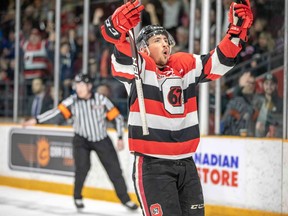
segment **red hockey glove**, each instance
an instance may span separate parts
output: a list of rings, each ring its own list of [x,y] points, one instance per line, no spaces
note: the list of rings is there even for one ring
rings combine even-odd
[[[114,44],[125,41],[126,37],[126,33],[131,29],[135,27],[140,21],[140,14],[143,9],[144,9],[144,6],[139,3],[139,0],[137,0],[133,2],[128,2],[120,7],[114,12],[112,16],[105,20],[104,25],[101,26],[101,31],[104,38],[107,41]]]
[[[227,33],[231,35],[233,37],[239,37],[241,40],[246,42],[248,40],[247,36],[248,32],[248,30],[251,26],[253,22],[253,14],[251,10],[250,4],[250,0],[242,0],[243,4],[237,4],[233,2],[230,6],[229,19],[230,24]]]

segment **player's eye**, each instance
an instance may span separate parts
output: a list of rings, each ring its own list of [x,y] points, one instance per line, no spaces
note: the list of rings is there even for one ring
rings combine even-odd
[[[160,40],[161,39],[157,38],[156,39],[155,38],[153,42],[156,43],[160,42]]]

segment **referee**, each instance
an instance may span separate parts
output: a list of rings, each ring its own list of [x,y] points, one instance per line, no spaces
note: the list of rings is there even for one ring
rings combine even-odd
[[[114,186],[117,195],[123,205],[132,210],[136,210],[138,206],[130,200],[120,166],[117,154],[115,150],[112,142],[107,133],[107,124],[106,119],[110,121],[115,120],[118,137],[117,149],[121,150],[125,147],[122,139],[123,131],[123,118],[118,110],[108,98],[96,92],[91,91],[93,87],[91,78],[85,74],[78,74],[75,78],[75,89],[76,93],[71,95],[60,103],[57,108],[52,109],[38,116],[23,123],[23,126],[29,126],[44,123],[58,123],[64,119],[73,118],[73,126],[75,134],[73,140],[73,155],[75,163],[74,201],[75,204],[78,210],[84,208],[82,197],[82,189],[87,175],[90,168],[90,154],[91,150],[95,150],[109,177]]]

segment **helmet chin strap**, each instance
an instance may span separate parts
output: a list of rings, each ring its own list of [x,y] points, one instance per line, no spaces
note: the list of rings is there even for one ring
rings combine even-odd
[[[141,48],[142,50],[140,51],[145,52],[146,52],[149,57],[150,55],[150,51],[146,43],[145,46],[146,47]]]

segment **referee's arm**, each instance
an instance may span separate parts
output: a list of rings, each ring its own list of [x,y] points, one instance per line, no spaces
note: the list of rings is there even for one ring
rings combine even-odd
[[[115,120],[116,124],[116,128],[118,137],[118,139],[122,139],[123,135],[124,123],[124,119],[120,112],[108,98],[106,98],[105,103],[105,105],[108,111],[107,110],[106,116],[109,121]]]
[[[55,108],[47,111],[42,114],[38,115],[36,118],[37,123],[40,124],[47,123],[45,124],[50,124],[54,123],[55,124],[59,124],[64,119],[68,120],[67,119],[71,118],[72,114],[69,107],[70,107],[73,102],[72,95],[64,100]]]

